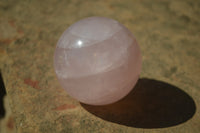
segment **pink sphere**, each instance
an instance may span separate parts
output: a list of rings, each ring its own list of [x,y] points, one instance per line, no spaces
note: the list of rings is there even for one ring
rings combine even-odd
[[[141,55],[139,47],[133,35],[128,29],[118,22],[112,19],[101,17],[90,17],[79,21],[69,27],[62,35],[57,44],[55,52],[54,61],[54,65],[56,74],[62,86],[67,92],[71,96],[83,103],[94,105],[102,105],[109,104],[115,102],[119,100],[128,94],[132,89],[138,80],[141,69]]]

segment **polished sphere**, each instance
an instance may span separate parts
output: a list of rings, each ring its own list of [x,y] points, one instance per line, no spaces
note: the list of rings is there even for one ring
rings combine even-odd
[[[141,55],[139,47],[133,35],[128,29],[118,22],[112,19],[101,17],[90,17],[79,21],[72,25],[63,33],[58,42],[56,47],[54,59],[54,65],[56,74],[62,86],[67,92],[71,96],[83,103],[94,105],[102,105],[109,104],[115,102],[119,100],[128,94],[132,89],[138,80],[141,69]]]

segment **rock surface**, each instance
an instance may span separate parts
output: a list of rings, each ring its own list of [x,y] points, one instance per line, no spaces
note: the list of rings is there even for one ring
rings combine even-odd
[[[151,1],[147,0],[128,0],[118,1],[114,0],[102,1],[87,0],[89,1],[73,0],[64,0],[60,1],[54,0],[40,0],[28,1],[0,0],[0,67],[13,115],[16,131],[22,133],[72,133],[76,132],[89,133],[132,133],[196,133],[200,132],[200,75],[200,55],[199,51],[200,33],[200,5],[199,1],[183,0],[182,1],[176,0],[171,1],[165,0],[155,0]],[[53,57],[56,43],[64,30],[77,21],[88,16],[102,16],[115,19],[127,27],[135,36],[140,46],[143,60],[141,76],[141,80],[134,90],[137,90],[134,97],[130,96],[124,98],[116,104],[96,109],[94,106],[86,107],[69,96],[62,88],[59,84],[53,69]],[[181,101],[185,93],[190,96]],[[174,105],[181,105],[181,110],[176,108]],[[173,116],[178,112],[179,117]],[[152,80],[143,80],[144,77]],[[193,99],[196,109],[192,103]],[[155,125],[144,125],[150,123]],[[187,111],[189,115],[183,113]],[[128,116],[130,121],[126,121]],[[8,121],[4,119],[3,123]],[[139,96],[143,96],[142,100]],[[130,100],[134,98],[134,102]]]

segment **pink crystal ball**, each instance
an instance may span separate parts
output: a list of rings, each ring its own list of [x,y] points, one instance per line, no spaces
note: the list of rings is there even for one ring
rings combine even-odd
[[[71,96],[83,103],[94,105],[103,105],[113,103],[121,99],[125,96],[132,90],[138,79],[141,69],[141,56],[140,49],[132,33],[124,26],[118,22],[112,19],[101,17],[90,17],[81,20],[72,25],[63,33],[58,42],[56,47],[54,59],[54,65],[56,74],[61,85],[67,92]]]

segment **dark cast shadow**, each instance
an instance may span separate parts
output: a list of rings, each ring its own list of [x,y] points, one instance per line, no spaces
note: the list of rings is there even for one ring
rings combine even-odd
[[[190,119],[195,114],[196,108],[194,100],[186,93],[180,89],[174,86],[167,83],[161,81],[144,78],[138,80],[138,82],[135,87],[126,97],[119,101],[115,103],[108,105],[100,106],[96,106],[88,105],[81,103],[82,107],[88,111],[96,116],[108,121],[132,127],[143,128],[161,128],[168,127],[180,124]]]
[[[3,80],[1,73],[1,70],[0,73],[0,119],[4,117],[5,116],[5,112],[3,99],[6,94],[6,92]]]

